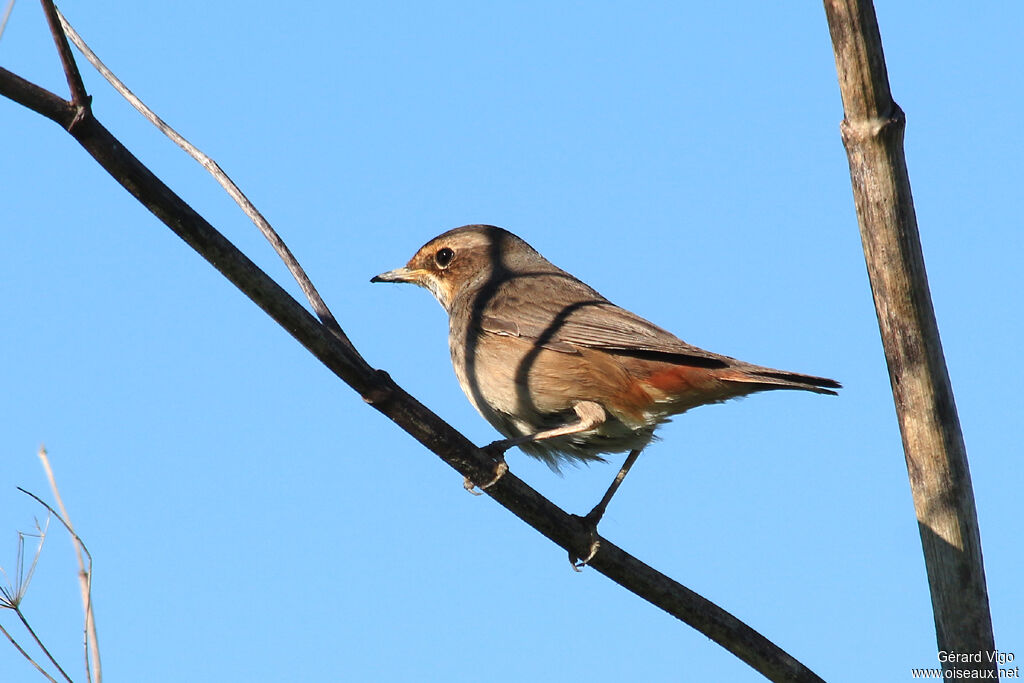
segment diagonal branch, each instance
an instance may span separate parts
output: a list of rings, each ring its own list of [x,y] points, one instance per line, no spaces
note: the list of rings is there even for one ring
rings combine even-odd
[[[479,482],[491,478],[494,462],[465,437],[395,384],[384,371],[373,369],[353,347],[342,342],[141,163],[90,113],[0,68],[0,93],[57,122],[119,183],[323,363],[372,405],[464,476]],[[634,593],[704,633],[771,680],[776,681],[822,681],[812,671],[731,614],[645,564],[603,538],[600,551],[589,565]],[[578,557],[591,546],[592,537],[580,518],[566,513],[509,472],[486,490],[488,495],[558,545]]]

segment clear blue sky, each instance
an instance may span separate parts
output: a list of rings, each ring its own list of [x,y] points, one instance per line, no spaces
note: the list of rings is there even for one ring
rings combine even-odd
[[[829,680],[909,681],[909,668],[937,665],[932,616],[918,532],[861,250],[839,127],[842,113],[826,22],[819,3],[602,3],[553,6],[549,3],[316,3],[245,5],[185,0],[167,5],[101,2],[67,4],[64,11],[102,58],[164,118],[220,162],[282,233],[366,358],[479,444],[498,436],[465,401],[449,365],[444,312],[423,290],[370,284],[370,276],[402,264],[425,241],[450,227],[482,221],[507,227],[610,298],[700,346],[758,363],[833,377],[846,385],[839,398],[781,392],[693,411],[669,424],[633,470],[602,523],[603,535],[737,615]],[[108,680],[649,681],[758,681],[761,677],[718,646],[592,571],[571,572],[565,554],[486,497],[468,496],[457,474],[368,406],[126,194],[59,127],[9,102],[0,100],[0,217],[4,238],[0,354],[0,566],[13,566],[17,532],[41,512],[15,485],[49,496],[34,450],[46,443],[74,521],[96,558],[94,592]],[[934,301],[968,446],[998,646],[1024,659],[1021,426],[1021,93],[1020,4],[881,3],[878,10],[894,96],[907,113],[907,154]],[[82,67],[100,119],[201,213],[283,282],[289,278],[267,245],[208,176],[140,118],[87,66]],[[68,669],[80,674],[80,610],[69,541],[54,529],[23,607]],[[62,93],[67,92],[37,4],[20,2],[0,43],[0,64]],[[616,471],[613,464],[555,473],[513,451],[511,470],[570,512],[588,511]],[[40,680],[12,649],[0,644],[0,681]]]

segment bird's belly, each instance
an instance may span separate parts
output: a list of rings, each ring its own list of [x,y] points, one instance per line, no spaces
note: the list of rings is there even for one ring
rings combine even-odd
[[[505,437],[514,438],[564,426],[579,419],[572,407],[581,401],[599,403],[606,410],[607,420],[593,430],[522,444],[521,449],[552,464],[560,457],[582,459],[599,459],[601,453],[617,453],[644,447],[651,440],[654,429],[661,420],[634,405],[636,399],[631,393],[631,377],[615,366],[605,367],[581,353],[567,353],[536,346],[528,340],[482,333],[473,343],[452,346],[453,365],[461,387],[478,412]]]

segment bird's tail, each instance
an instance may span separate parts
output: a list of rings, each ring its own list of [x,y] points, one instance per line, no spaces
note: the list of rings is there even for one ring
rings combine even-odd
[[[843,388],[840,383],[832,379],[758,366],[741,366],[732,367],[731,371],[722,371],[720,377],[728,381],[755,385],[760,390],[788,389],[809,391],[821,394],[837,395],[837,389]]]

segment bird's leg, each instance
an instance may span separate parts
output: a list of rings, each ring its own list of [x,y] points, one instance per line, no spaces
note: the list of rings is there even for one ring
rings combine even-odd
[[[509,439],[496,441],[486,447],[485,450],[502,454],[511,447],[526,443],[544,440],[556,437],[570,435],[588,431],[604,423],[607,419],[607,415],[603,407],[599,403],[588,401],[582,401],[574,404],[573,409],[579,419],[563,426]]]
[[[584,523],[590,527],[593,538],[589,553],[586,557],[573,562],[574,568],[579,568],[589,563],[597,553],[600,545],[596,532],[598,524],[602,518],[609,503],[630,469],[636,461],[642,449],[635,449],[630,452],[615,478],[600,501],[583,519]]]
[[[600,522],[610,501],[624,479],[630,469],[636,461],[642,449],[635,449],[630,452],[620,470],[599,503],[588,513],[584,519],[595,526]]]
[[[579,419],[563,426],[513,438],[495,441],[482,449],[496,461],[494,477],[488,483],[478,486],[482,491],[495,484],[508,469],[504,459],[504,454],[508,449],[525,443],[537,441],[584,432],[599,426],[607,420],[607,415],[603,407],[595,402],[584,401],[574,404],[573,409]],[[481,495],[473,489],[477,486],[466,476],[463,487],[475,495]]]

